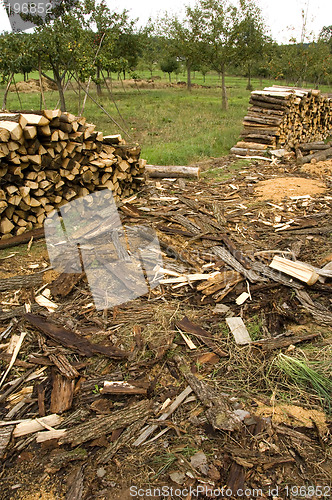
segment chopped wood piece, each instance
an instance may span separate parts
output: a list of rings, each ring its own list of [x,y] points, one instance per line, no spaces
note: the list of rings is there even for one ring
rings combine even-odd
[[[100,389],[100,393],[105,394],[111,394],[126,395],[137,394],[146,396],[150,384],[142,382],[137,381],[133,381],[128,380],[128,381],[104,381],[104,388]]]
[[[45,296],[41,294],[42,295],[35,296],[35,300],[38,305],[42,307],[45,307],[48,311],[52,313],[53,312],[58,308],[58,305],[47,298]]]
[[[236,343],[240,345],[246,345],[251,343],[251,339],[249,335],[248,331],[241,317],[230,317],[225,320],[231,331],[234,337]]]
[[[0,387],[2,386],[7,376],[11,369],[14,364],[20,349],[27,332],[22,332],[18,340],[14,350],[12,354],[12,357],[9,365],[7,369],[3,375],[0,381]]]
[[[319,276],[311,266],[301,262],[297,261],[292,261],[276,255],[273,259],[274,260],[270,263],[270,267],[276,270],[284,273],[294,277],[304,282],[309,285],[313,285],[319,278]]]
[[[99,353],[109,357],[122,358],[127,356],[127,353],[114,347],[108,347],[91,343],[79,335],[73,332],[44,319],[43,317],[28,313],[24,315],[25,319],[39,329],[43,333],[56,342],[64,346],[72,349],[76,351],[81,355],[91,357],[94,353]]]
[[[37,431],[36,440],[37,443],[41,443],[52,440],[57,440],[64,436],[66,432],[66,429],[53,429],[55,430],[51,430],[38,432]]]
[[[223,357],[228,357],[228,354],[220,349],[217,344],[218,340],[214,338],[212,334],[199,326],[193,323],[185,316],[182,320],[176,323],[176,326],[180,329],[197,337],[215,352],[218,356]]]
[[[143,400],[123,409],[114,412],[109,416],[93,418],[84,423],[66,431],[66,433],[59,441],[59,445],[70,443],[73,447],[92,439],[96,439],[104,435],[110,434],[114,430],[125,427],[130,425],[138,420],[143,419],[151,413],[151,404],[149,400]]]
[[[61,416],[54,414],[52,414],[47,416],[36,419],[29,419],[17,424],[13,432],[13,437],[18,437],[37,432],[45,429],[45,425],[53,427],[60,424],[62,420]]]

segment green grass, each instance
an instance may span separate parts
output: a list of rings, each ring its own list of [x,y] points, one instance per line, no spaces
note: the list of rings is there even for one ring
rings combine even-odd
[[[314,364],[309,362],[304,358],[297,358],[288,356],[280,353],[275,360],[277,367],[284,372],[288,378],[300,387],[308,388],[318,395],[322,402],[324,402],[331,413],[332,395],[332,380],[330,377],[326,377]]]
[[[171,88],[139,89],[135,87],[123,87],[114,74],[113,97],[122,116],[120,116],[106,88],[104,88],[102,98],[97,98],[94,84],[91,85],[91,94],[107,111],[129,135],[125,134],[95,103],[88,98],[84,114],[90,122],[95,123],[98,129],[107,134],[121,133],[128,142],[138,142],[142,148],[142,157],[152,164],[169,165],[187,165],[193,162],[226,155],[238,139],[249,102],[250,92],[246,90],[246,79],[238,77],[227,77],[226,82],[228,90],[229,108],[227,112],[221,110],[221,96],[220,79],[216,73],[207,74],[205,88],[195,88],[190,92],[183,88]],[[29,109],[40,109],[41,101],[39,93],[23,93],[9,92],[7,106],[8,110]],[[75,114],[80,110],[84,92],[81,92],[80,100],[77,90],[70,89],[66,93],[67,110]],[[45,93],[47,108],[54,108],[58,102],[58,95],[56,91]],[[253,87],[259,89],[276,82],[265,80],[261,81],[253,79]],[[203,84],[202,75],[197,72],[193,82]],[[161,76],[163,83],[169,79],[159,71],[153,73]],[[149,78],[149,73],[137,71],[140,77]],[[177,80],[186,80],[181,73]],[[0,91],[0,100],[4,91],[3,85]],[[22,79],[20,75],[16,75],[16,81]],[[38,78],[35,73],[28,76]]]

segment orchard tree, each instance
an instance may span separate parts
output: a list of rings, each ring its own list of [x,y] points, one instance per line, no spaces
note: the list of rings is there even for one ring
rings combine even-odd
[[[45,18],[35,15],[29,15],[29,20],[33,21],[37,26],[34,33],[30,35],[31,37],[31,53],[37,62],[38,60],[41,68],[41,74],[46,78],[56,84],[59,94],[61,110],[65,111],[66,107],[64,89],[64,83],[66,76],[84,62],[88,63],[91,57],[91,48],[84,31],[84,20],[81,8],[79,2],[75,0],[64,0],[59,4],[55,4],[50,14]],[[52,71],[52,76],[49,75],[48,71]]]
[[[6,33],[0,36],[0,72],[2,76],[2,81],[7,84],[4,95],[2,106],[3,110],[6,106],[7,96],[11,82],[13,79],[15,73],[23,73],[25,81],[28,73],[32,71],[36,66],[36,60],[33,54],[32,35],[24,33]]]
[[[265,46],[268,40],[266,33],[266,29],[263,21],[261,11],[253,1],[254,0],[240,0],[239,21],[236,27],[236,34],[235,38],[236,48],[236,57],[239,62],[243,64],[246,69],[248,80],[246,90],[252,90],[251,79],[253,66],[260,60],[264,59],[264,52]]]
[[[143,69],[147,69],[150,73],[150,77],[152,78],[154,70],[156,69],[158,64],[160,61],[163,48],[163,42],[161,38],[156,33],[155,27],[150,18],[148,23],[141,32],[140,36],[141,48],[141,62],[140,64]]]
[[[163,60],[160,64],[160,66],[161,70],[165,73],[168,73],[169,78],[169,82],[171,82],[171,74],[172,72],[176,72],[179,68],[179,64],[176,58],[174,57],[167,57],[169,58]]]
[[[237,25],[238,13],[236,7],[222,0],[201,0],[197,7],[201,13],[202,21],[204,28],[203,46],[204,54],[203,61],[210,64],[212,68],[220,74],[222,79],[222,109],[226,111],[228,106],[227,97],[227,93],[225,80],[226,70],[230,63],[234,61],[235,51],[234,43],[235,35],[235,29]]]
[[[324,26],[321,31],[319,35],[319,41],[327,43],[327,44],[329,47],[330,52],[332,55],[332,25],[328,25],[330,26]]]
[[[183,62],[186,68],[187,76],[187,89],[191,91],[191,73],[193,65],[200,62],[202,58],[202,44],[204,28],[204,22],[200,8],[196,6],[193,8],[186,6],[184,19],[180,20],[177,16],[169,17],[166,15],[161,21],[160,27],[161,33],[165,38],[170,50],[169,53]]]
[[[93,51],[94,53],[92,63],[95,68],[95,81],[97,88],[97,94],[101,96],[101,73],[104,68],[107,72],[121,61],[122,65],[128,65],[128,58],[132,57],[133,49],[127,45],[124,49],[123,54],[119,54],[119,44],[123,43],[122,37],[127,35],[131,36],[134,28],[134,21],[130,21],[128,17],[128,11],[125,10],[121,13],[111,11],[107,5],[105,0],[85,0],[84,11],[85,16],[84,18],[86,26],[89,28]]]

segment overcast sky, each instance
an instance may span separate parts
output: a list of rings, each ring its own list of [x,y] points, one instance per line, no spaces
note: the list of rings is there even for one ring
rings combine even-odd
[[[332,0],[290,0],[256,0],[257,4],[261,7],[263,15],[270,30],[271,35],[280,43],[287,43],[292,36],[300,40],[302,23],[302,10],[308,13],[307,18],[307,31],[312,32],[317,36],[323,26],[332,25]],[[111,10],[128,9],[132,18],[139,18],[139,25],[144,25],[150,16],[154,17],[165,12],[180,13],[184,5],[193,5],[197,2],[194,0],[169,0],[165,1],[145,0],[122,0],[120,3],[113,0],[107,0]],[[7,15],[2,6],[0,6],[0,31],[6,30],[10,31],[10,26],[8,20]],[[34,0],[37,4],[39,0]]]

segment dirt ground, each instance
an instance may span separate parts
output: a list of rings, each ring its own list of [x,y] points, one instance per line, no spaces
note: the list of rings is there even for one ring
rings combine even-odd
[[[0,251],[0,281],[18,275],[32,275],[44,270],[41,286],[0,291],[0,366],[5,372],[11,356],[8,352],[11,335],[27,331],[17,359],[0,391],[0,398],[9,390],[10,396],[0,399],[1,422],[39,417],[42,406],[49,415],[56,371],[53,354],[63,359],[79,373],[74,378],[73,402],[61,415],[60,429],[77,429],[76,436],[82,436],[84,423],[94,422],[95,436],[85,441],[60,444],[58,439],[37,443],[35,434],[9,439],[2,451],[0,485],[1,499],[96,499],[125,500],[131,498],[244,498],[269,499],[328,498],[332,491],[332,445],[331,386],[326,385],[327,396],[323,397],[307,379],[294,378],[281,367],[283,358],[301,359],[320,374],[323,386],[331,377],[332,355],[332,279],[326,276],[310,287],[294,280],[284,282],[275,276],[263,279],[244,279],[245,269],[259,273],[277,255],[307,263],[319,269],[332,260],[332,171],[321,176],[318,164],[299,169],[293,160],[272,165],[258,159],[240,170],[234,170],[237,158],[227,157],[209,162],[207,167],[220,170],[217,180],[207,174],[199,180],[149,179],[137,196],[120,207],[122,222],[127,225],[147,224],[157,232],[163,254],[163,267],[177,276],[210,273],[210,280],[163,284],[141,297],[107,311],[96,311],[85,276],[75,283],[66,296],[53,284],[60,274],[50,268],[45,242],[41,240]],[[124,359],[114,359],[101,354],[88,357],[47,337],[22,315],[27,303],[39,317],[78,334],[91,343],[108,347],[115,346],[130,354]],[[97,429],[104,419],[145,400],[151,401],[150,413],[138,429],[126,424],[104,434]],[[172,401],[194,380],[210,394],[206,401],[200,391],[193,391],[166,420],[158,422],[156,429],[142,445],[132,445],[146,424],[155,424],[168,400]],[[147,395],[112,395],[99,392],[106,380],[145,382],[149,387]],[[227,248],[242,264],[239,277],[228,287],[215,281],[217,275],[229,278],[230,266],[214,252],[216,246]],[[224,319],[231,316],[242,317],[252,341],[250,345],[237,345]],[[59,306],[51,313],[35,303],[37,291],[43,284],[51,290],[50,299]],[[211,416],[222,404],[228,407],[216,415],[222,422],[226,415],[236,413],[241,422],[234,430],[224,430]],[[35,377],[11,390],[15,381],[31,371]],[[116,447],[110,459],[102,462],[101,457],[112,444]],[[235,303],[238,296],[249,291],[249,298],[241,304]],[[181,325],[185,317],[194,326],[186,330]],[[120,441],[128,427],[134,433]],[[11,323],[10,336],[1,335]],[[197,336],[197,326],[206,333]],[[188,338],[195,344],[190,349]]]

